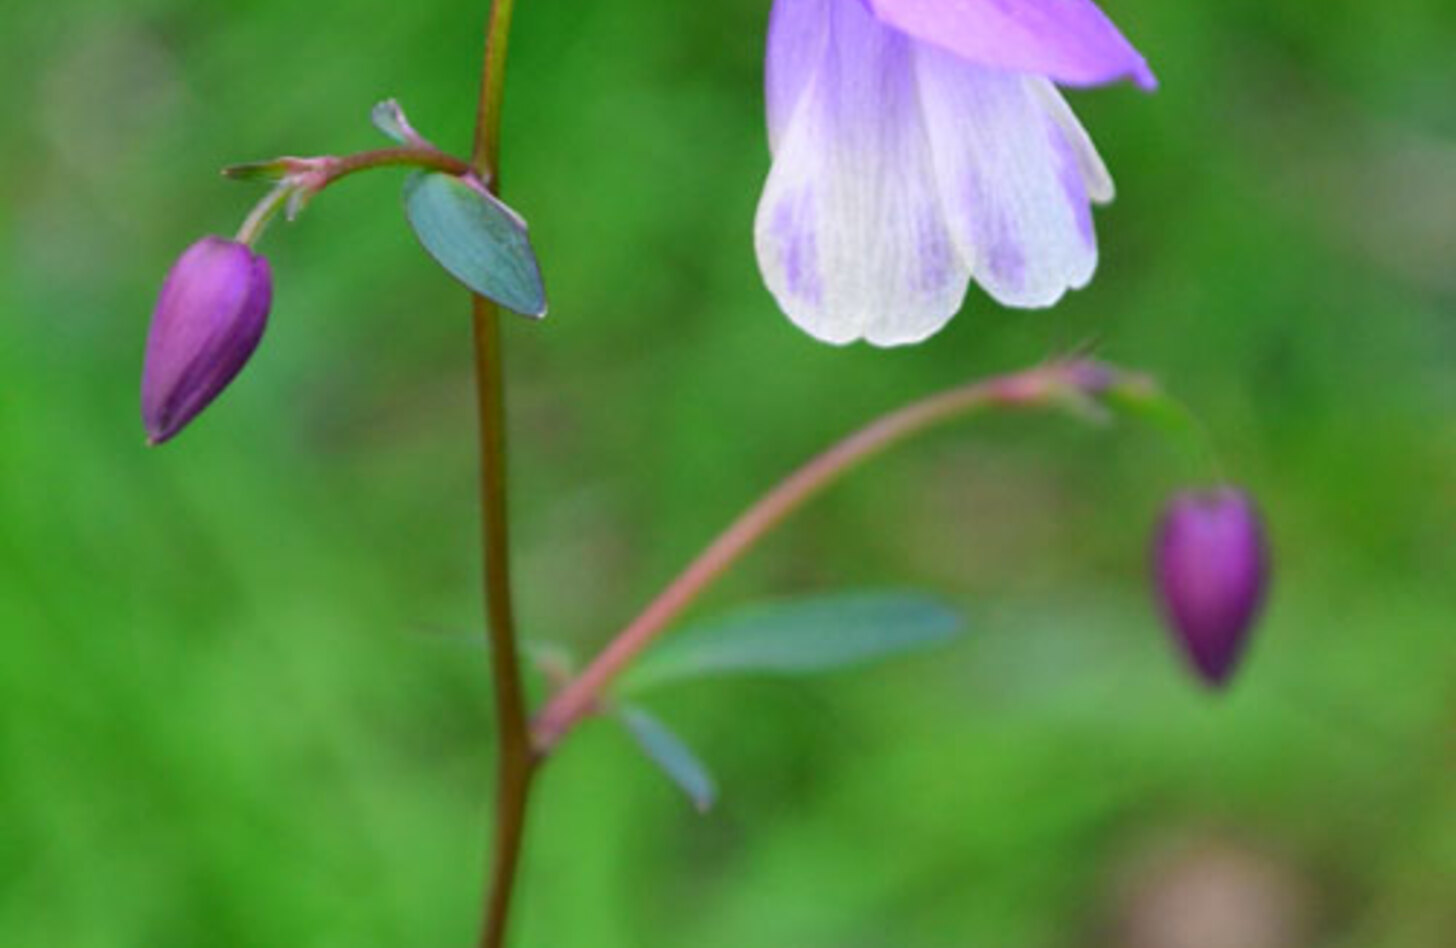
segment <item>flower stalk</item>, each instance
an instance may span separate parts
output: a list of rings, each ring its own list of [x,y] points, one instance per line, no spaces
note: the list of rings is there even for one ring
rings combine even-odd
[[[278,179],[296,188],[301,187],[316,193],[333,183],[358,172],[384,167],[412,167],[443,172],[459,176],[473,173],[471,164],[427,144],[398,147],[375,149],[343,156],[323,156],[304,158],[286,157],[264,162],[245,163],[224,168],[223,175],[234,180],[245,180],[262,177]]]
[[[910,437],[947,422],[990,409],[1028,409],[1065,407],[1082,414],[1099,406],[1103,396],[1116,391],[1152,391],[1149,379],[1088,359],[1071,359],[1047,364],[951,389],[895,410],[854,433],[805,464],[751,506],[691,562],[578,676],[560,690],[535,719],[532,738],[537,754],[547,755],[579,722],[599,708],[607,689],[640,653],[660,637],[700,593],[795,511],[853,470]]]
[[[286,182],[280,182],[265,195],[252,209],[244,220],[236,234],[236,242],[250,247],[255,246],[270,222],[287,204],[295,190],[294,186]]]
[[[409,167],[442,172],[462,177],[475,175],[473,166],[426,143],[401,147],[378,149],[342,156],[323,156],[306,158],[288,157],[231,166],[223,169],[223,175],[234,180],[266,179],[276,181],[275,185],[253,208],[238,231],[237,240],[250,246],[255,245],[274,217],[285,209],[289,220],[293,220],[308,201],[334,183],[359,172],[386,167]]]

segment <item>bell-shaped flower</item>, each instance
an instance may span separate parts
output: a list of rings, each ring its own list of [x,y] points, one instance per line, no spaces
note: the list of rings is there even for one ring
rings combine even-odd
[[[790,318],[814,337],[840,345],[860,338],[884,346],[918,342],[941,328],[961,306],[971,278],[1005,306],[1046,307],[1090,280],[1098,259],[1090,205],[1111,200],[1113,184],[1095,148],[1053,83],[1083,87],[1128,78],[1149,89],[1156,83],[1144,60],[1090,0],[774,0],[769,35],[766,96],[773,165],[757,213],[755,246],[766,283]]]
[[[1263,603],[1268,583],[1269,559],[1263,525],[1252,500],[1243,492],[1229,487],[1215,490],[1180,494],[1168,504],[1154,542],[1153,569],[1159,596],[1176,641],[1202,679],[1213,686],[1224,683],[1235,668]]]
[[[154,313],[147,343],[141,390],[142,415],[149,443],[156,445],[169,440],[217,397],[252,355],[264,332],[272,296],[271,274],[266,260],[243,243],[209,236],[190,246],[173,266],[164,283]]]

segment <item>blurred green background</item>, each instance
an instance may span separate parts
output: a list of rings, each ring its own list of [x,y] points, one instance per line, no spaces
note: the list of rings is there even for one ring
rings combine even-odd
[[[1199,474],[1149,431],[1047,419],[982,422],[934,435],[864,472],[799,516],[702,604],[701,615],[764,595],[893,585],[927,588],[965,607],[973,632],[951,650],[805,683],[725,682],[663,692],[652,704],[711,761],[724,793],[717,811],[700,818],[610,725],[586,727],[547,770],[532,818],[518,946],[1158,948],[1435,948],[1456,943],[1456,16],[1450,0],[1108,0],[1106,7],[1154,63],[1164,87],[1152,98],[1123,87],[1072,97],[1120,183],[1118,202],[1098,215],[1104,263],[1094,285],[1049,314],[1002,311],[977,292],[947,331],[914,350],[829,349],[791,328],[759,283],[751,250],[751,214],[767,167],[759,80],[768,0],[519,2],[506,120],[506,190],[531,223],[554,300],[547,322],[507,326],[519,605],[528,634],[588,654],[761,488],[834,437],[906,399],[1093,341],[1105,357],[1153,371],[1207,420],[1231,475],[1262,498],[1278,553],[1278,588],[1233,691],[1216,699],[1194,686],[1168,645],[1144,584],[1146,538],[1162,498]],[[0,944],[13,947],[470,945],[477,919],[490,784],[489,703],[481,648],[466,297],[421,255],[400,217],[396,173],[349,181],[265,241],[278,281],[270,334],[237,385],[174,445],[145,450],[135,402],[144,333],[160,278],[180,249],[205,232],[231,233],[258,192],[218,179],[216,168],[245,159],[373,148],[368,107],[397,95],[426,135],[463,151],[471,125],[483,2],[6,0],[0,22],[0,632]]]

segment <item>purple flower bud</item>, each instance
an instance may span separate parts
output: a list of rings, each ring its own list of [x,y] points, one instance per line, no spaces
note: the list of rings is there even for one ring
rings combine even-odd
[[[213,401],[241,369],[256,348],[265,329],[272,293],[271,274],[266,260],[245,244],[209,235],[191,246],[178,260],[166,278],[155,308],[147,345],[141,391],[142,415],[150,444],[157,445],[170,439]]]
[[[1268,577],[1268,556],[1262,523],[1250,497],[1234,487],[1214,490],[1179,494],[1169,503],[1157,533],[1154,552],[1155,578],[1166,616],[1182,647],[1200,676],[1211,685],[1222,685],[1234,670],[1263,601]]]

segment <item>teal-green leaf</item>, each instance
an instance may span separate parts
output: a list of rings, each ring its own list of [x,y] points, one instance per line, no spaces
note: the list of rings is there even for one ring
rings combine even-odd
[[[547,307],[543,283],[524,220],[500,200],[456,176],[440,172],[415,172],[406,181],[404,192],[406,214],[424,249],[449,273],[473,291],[523,316],[544,317]]]
[[[836,595],[757,606],[680,631],[643,655],[623,679],[618,688],[624,694],[683,679],[738,673],[799,675],[823,672],[946,643],[963,628],[959,615],[936,599],[913,593],[879,592]]]
[[[402,145],[417,144],[417,139],[399,103],[394,98],[377,103],[371,111],[371,123],[383,134]]]
[[[711,808],[717,796],[716,785],[708,769],[688,746],[659,719],[642,709],[634,706],[623,706],[617,710],[616,717],[633,737],[646,756],[662,770],[690,799],[698,812],[705,812]]]

